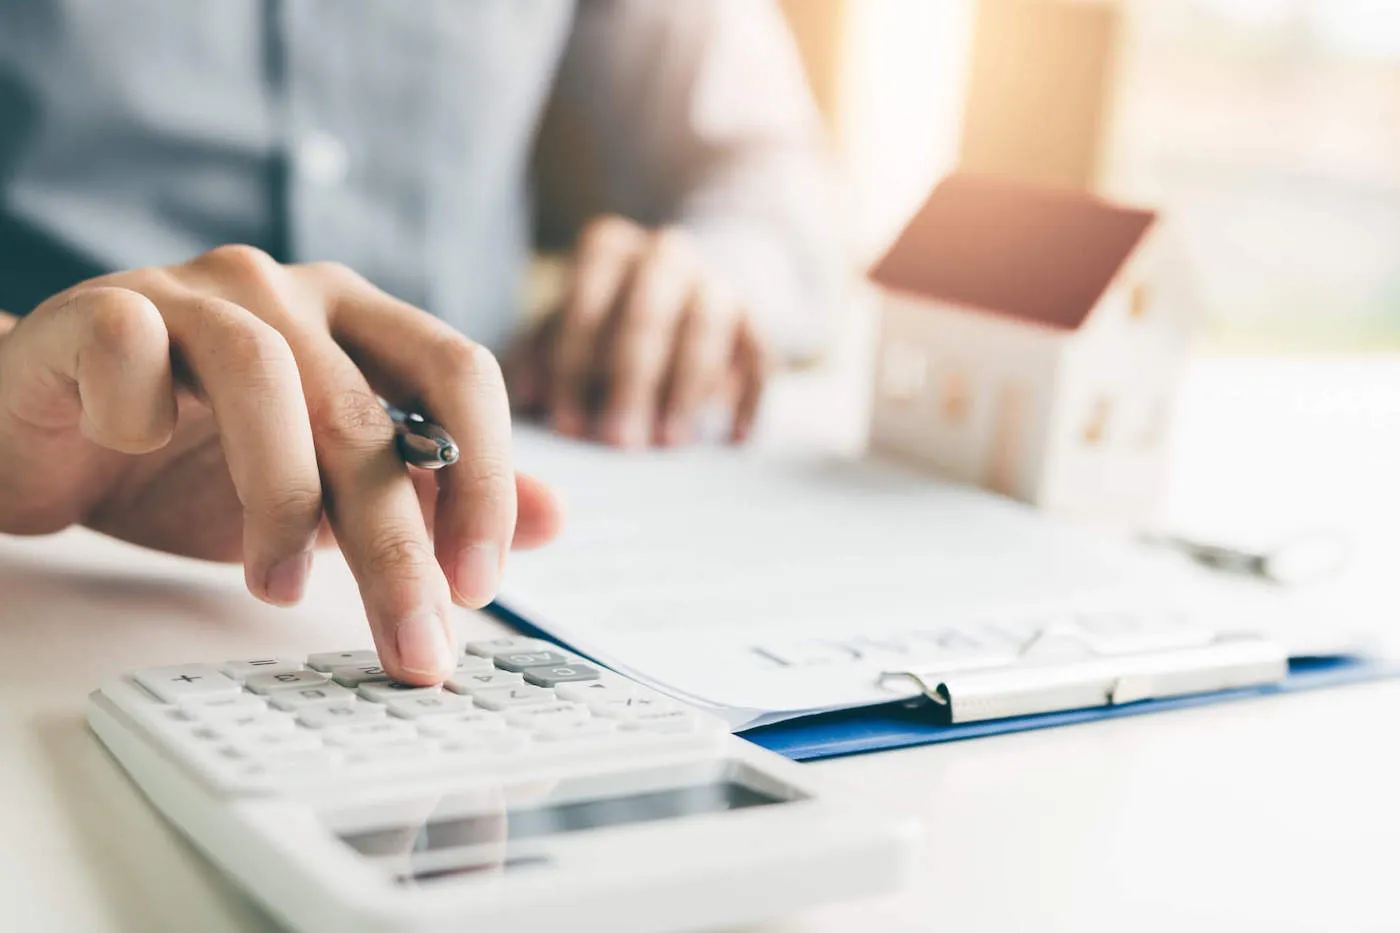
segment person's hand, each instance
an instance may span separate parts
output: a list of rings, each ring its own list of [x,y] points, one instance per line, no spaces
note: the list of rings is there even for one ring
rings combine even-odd
[[[506,370],[514,404],[524,412],[545,417],[558,432],[626,447],[683,444],[693,437],[701,411],[721,404],[729,413],[731,440],[743,441],[752,426],[767,374],[766,351],[747,312],[707,273],[685,233],[677,228],[650,231],[618,216],[597,218],[581,234],[570,285],[560,309],[547,317],[510,355]]]
[[[557,533],[558,508],[546,487],[512,471],[508,403],[500,369],[490,353],[424,312],[389,297],[346,268],[331,263],[284,267],[254,248],[228,245],[182,265],[119,273],[84,282],[44,302],[16,325],[0,316],[0,532],[41,535],[78,523],[134,543],[182,555],[243,562],[248,590],[268,602],[287,605],[300,599],[316,543],[338,542],[355,574],[385,669],[407,683],[436,683],[452,670],[456,652],[446,610],[450,599],[477,608],[493,598],[508,547],[541,544]],[[451,433],[461,448],[461,461],[434,474],[412,477],[395,452],[393,429],[376,396],[408,409],[424,411]]]

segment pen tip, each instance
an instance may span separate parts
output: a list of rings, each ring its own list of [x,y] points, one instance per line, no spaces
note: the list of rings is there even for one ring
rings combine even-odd
[[[442,445],[439,451],[439,458],[445,464],[450,464],[454,463],[458,460],[460,455],[458,447],[453,443]]]

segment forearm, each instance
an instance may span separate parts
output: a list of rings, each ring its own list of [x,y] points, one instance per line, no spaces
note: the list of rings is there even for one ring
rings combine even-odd
[[[752,159],[705,180],[688,198],[679,221],[694,233],[698,247],[717,279],[732,289],[778,357],[794,363],[810,360],[826,350],[849,292],[849,264],[832,174],[819,147],[808,150],[788,150]]]

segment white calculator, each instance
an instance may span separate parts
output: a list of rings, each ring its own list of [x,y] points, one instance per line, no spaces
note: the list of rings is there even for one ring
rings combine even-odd
[[[268,657],[147,669],[114,679],[90,696],[89,724],[156,807],[245,890],[292,929],[302,931],[661,931],[710,929],[762,919],[827,900],[872,893],[901,883],[916,832],[908,820],[884,814],[860,793],[830,794],[807,769],[731,736],[722,722],[585,662],[542,640],[504,638],[468,644],[456,673],[441,687],[417,688],[390,682],[372,651],[337,651],[297,658]]]

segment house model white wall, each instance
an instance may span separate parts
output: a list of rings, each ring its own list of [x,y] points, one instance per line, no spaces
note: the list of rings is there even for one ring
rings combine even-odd
[[[871,274],[884,293],[871,429],[871,449],[926,465],[944,477],[980,486],[1048,508],[1092,517],[1143,518],[1155,508],[1164,476],[1166,442],[1178,379],[1190,334],[1190,316],[1175,288],[1168,288],[1158,218],[1154,212],[1117,206],[1088,194],[1040,188],[978,176],[954,175],[938,186]]]

